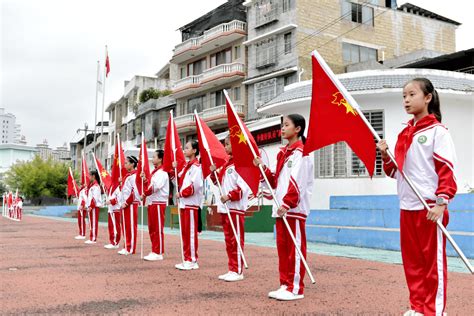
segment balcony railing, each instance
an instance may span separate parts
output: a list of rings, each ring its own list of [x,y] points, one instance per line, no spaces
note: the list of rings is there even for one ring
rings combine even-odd
[[[204,43],[222,34],[234,31],[240,31],[245,32],[246,24],[245,22],[235,20],[228,23],[224,23],[210,29],[204,32],[202,36],[191,38],[179,44],[175,47],[173,55],[177,55],[184,51],[192,48],[195,49],[202,45]]]
[[[198,87],[202,84],[207,82],[229,74],[236,73],[240,73],[244,74],[245,70],[244,64],[240,63],[233,63],[229,64],[222,64],[215,67],[210,68],[206,70],[202,73],[198,75],[186,77],[177,81],[176,82],[173,87],[173,91],[181,90],[185,87]]]
[[[206,121],[214,121],[211,119],[222,115],[226,115],[226,105],[221,105],[204,110],[197,114]],[[175,123],[178,128],[181,126],[190,124],[195,122],[195,118],[194,114],[185,114],[175,118]],[[244,114],[244,106],[241,104],[235,104],[234,107],[237,113]]]

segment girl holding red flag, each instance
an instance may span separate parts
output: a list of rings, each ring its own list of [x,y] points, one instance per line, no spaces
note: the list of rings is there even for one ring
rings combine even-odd
[[[146,201],[148,212],[148,227],[150,238],[152,245],[152,250],[149,255],[145,256],[143,260],[152,261],[163,260],[164,246],[164,232],[165,212],[169,195],[169,176],[163,169],[162,163],[164,156],[164,150],[157,150],[153,156],[152,161],[155,168],[152,172],[150,181],[149,183],[143,172],[141,176],[144,180],[144,186],[146,189],[143,198],[146,197]]]
[[[86,229],[86,217],[84,213],[86,210],[85,208],[87,200],[87,189],[85,186],[81,186],[78,196],[77,203],[77,217],[78,223],[79,235],[76,236],[75,239],[80,240],[85,239]]]
[[[445,227],[449,220],[447,205],[454,198],[457,188],[454,172],[454,166],[456,158],[453,142],[447,128],[441,124],[441,115],[439,97],[431,82],[425,78],[415,78],[404,85],[403,92],[404,107],[407,113],[413,115],[406,128],[399,134],[395,149],[395,159],[399,168],[412,180],[419,191],[431,208],[428,212],[424,207],[398,170],[395,164],[391,161],[387,152],[388,148],[385,140],[381,140],[378,145],[384,161],[384,170],[386,174],[397,180],[398,193],[400,202],[400,237],[401,249],[404,271],[410,294],[410,309],[404,315],[408,316],[417,315],[443,315],[446,304],[447,272],[446,249],[446,238],[436,223],[439,219]]]
[[[297,244],[306,259],[306,245],[305,222],[310,210],[310,200],[313,184],[313,162],[310,157],[303,155],[303,145],[305,141],[304,133],[305,127],[305,118],[298,114],[291,114],[283,118],[281,134],[284,139],[288,140],[288,144],[281,148],[277,156],[276,171],[272,172],[268,167],[262,166],[272,187],[275,191],[275,195],[281,206],[279,209],[273,208],[272,216],[276,218],[276,230],[277,248],[279,259],[280,289],[268,293],[268,297],[288,301],[304,298],[304,283],[305,269],[289,233],[281,217],[285,215],[295,237]],[[263,163],[260,158],[255,158],[254,163],[258,165]]]
[[[244,249],[244,239],[245,212],[248,202],[249,189],[247,185],[235,170],[232,154],[232,149],[230,141],[230,136],[225,137],[225,150],[229,157],[226,163],[217,171],[218,175],[217,180],[214,173],[216,170],[215,164],[211,166],[211,180],[216,184],[219,180],[224,194],[220,198],[217,202],[218,211],[221,215],[226,247],[228,258],[228,272],[218,277],[221,280],[231,282],[243,280],[243,260],[239,251],[237,241],[233,232],[227,213],[227,209],[224,204],[227,203],[235,230],[238,236],[242,250]]]
[[[118,254],[125,255],[134,254],[136,249],[138,213],[138,207],[140,202],[140,198],[136,184],[136,168],[139,160],[134,156],[128,156],[125,161],[124,165],[128,173],[123,181],[123,185],[121,199],[124,222],[123,222],[125,234],[124,238],[126,242],[125,248],[119,251]]]
[[[184,150],[184,155],[188,161],[182,170],[178,170],[178,186],[180,190],[177,195],[180,211],[181,229],[183,245],[184,262],[175,265],[176,268],[182,270],[193,270],[199,268],[197,261],[198,257],[198,210],[201,206],[203,199],[203,181],[201,165],[196,157],[199,153],[199,148],[197,140],[193,140],[186,143]],[[177,163],[173,161],[173,168],[177,168]]]
[[[86,209],[87,208],[90,227],[90,235],[89,240],[85,241],[86,244],[95,244],[97,241],[98,228],[99,214],[99,209],[103,206],[102,202],[100,182],[100,177],[97,171],[93,169],[90,174],[92,181],[88,190],[86,205]]]

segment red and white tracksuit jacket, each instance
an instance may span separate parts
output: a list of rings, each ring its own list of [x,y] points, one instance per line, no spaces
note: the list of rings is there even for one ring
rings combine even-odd
[[[121,200],[121,205],[125,204],[126,206],[122,211],[123,216],[122,221],[124,228],[125,245],[125,249],[130,253],[135,253],[137,240],[137,232],[138,210],[138,206],[140,201],[140,197],[135,183],[136,177],[136,171],[134,170],[127,174],[124,180],[122,189]]]
[[[181,231],[183,243],[183,252],[185,261],[196,262],[198,258],[198,208],[203,204],[203,185],[202,170],[199,162],[196,158],[186,163],[184,167],[178,174],[178,185],[180,195],[179,202],[181,226]]]
[[[99,208],[103,206],[101,194],[101,189],[98,183],[95,180],[91,185],[88,191],[86,206],[88,210],[88,214],[90,226],[90,241],[97,241],[98,228],[99,214]]]
[[[121,192],[119,186],[112,192],[109,191],[109,195],[108,198],[110,202],[108,206],[108,222],[109,240],[111,244],[115,246],[119,244],[121,237],[121,206],[118,202]],[[113,205],[112,203],[113,200]]]
[[[222,188],[223,192],[230,200],[226,203],[229,210],[236,233],[239,239],[242,250],[244,249],[245,231],[245,213],[248,203],[248,197],[251,190],[246,183],[237,172],[231,158],[218,171],[218,179],[215,178],[214,173],[211,174],[211,180],[216,184],[218,180]],[[216,197],[218,213],[221,213],[222,222],[225,239],[229,271],[235,272],[241,274],[242,272],[243,261],[239,251],[236,239],[231,226],[225,205],[221,202],[220,195]]]
[[[17,210],[17,219],[20,220],[22,219],[22,212],[23,202],[19,199],[16,206]]]
[[[164,254],[164,232],[165,212],[169,196],[169,178],[168,173],[164,172],[162,167],[154,169],[151,175],[150,184],[146,181],[145,185],[147,189],[145,190],[146,200],[146,204],[148,207],[148,227],[150,238],[152,245],[152,252],[158,254]]]
[[[410,294],[410,303],[413,310],[428,315],[443,315],[446,303],[447,274],[446,253],[446,238],[436,224],[426,219],[427,212],[408,185],[393,162],[388,159],[384,163],[384,170],[386,174],[397,180],[397,184],[401,210],[400,223],[401,250],[405,274]],[[410,120],[407,127],[399,134],[395,150],[395,157],[398,165],[412,181],[430,207],[434,206],[436,197],[443,197],[448,200],[453,199],[457,189],[454,167],[456,162],[455,149],[450,135],[445,126],[438,122],[434,115],[428,115],[416,122]],[[441,219],[442,223],[446,226],[449,220],[449,214],[447,208]]]
[[[274,173],[269,169],[265,167],[265,173],[273,189],[275,189],[275,195],[280,205],[287,209],[286,217],[295,237],[297,243],[300,248],[302,253],[306,258],[306,245],[305,222],[310,210],[310,200],[312,193],[314,168],[312,159],[308,156],[303,156],[303,144],[300,140],[292,145],[281,148],[277,156],[277,160],[276,169]],[[273,205],[273,212],[272,216],[276,218],[277,247],[279,258],[280,284],[287,286],[287,290],[295,294],[304,294],[304,281],[305,269],[282,219],[277,215],[277,207]]]
[[[83,187],[79,192],[77,202],[77,215],[78,223],[79,235],[81,236],[85,236],[86,232],[86,212],[87,192],[87,188]]]

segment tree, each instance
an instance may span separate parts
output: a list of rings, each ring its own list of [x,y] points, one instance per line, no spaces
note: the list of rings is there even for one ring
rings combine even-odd
[[[16,191],[17,187],[20,193],[30,199],[46,197],[66,198],[66,194],[68,171],[68,166],[66,163],[53,161],[52,159],[44,160],[37,155],[32,161],[26,162],[19,162],[13,165],[9,171],[7,171],[5,179],[8,186]]]
[[[157,99],[161,97],[161,91],[158,90],[154,88],[148,88],[150,89],[143,90],[140,94],[139,99],[140,103],[143,103],[151,99]]]

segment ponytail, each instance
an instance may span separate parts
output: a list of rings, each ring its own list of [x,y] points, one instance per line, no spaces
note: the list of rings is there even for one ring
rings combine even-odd
[[[428,105],[428,112],[429,114],[433,114],[440,123],[442,120],[442,116],[440,107],[440,103],[439,96],[432,83],[429,79],[425,78],[415,78],[409,81],[410,82],[415,82],[419,83],[420,88],[424,94],[425,96],[429,94],[433,95],[432,96],[430,103]]]
[[[306,141],[306,137],[304,135],[306,123],[305,122],[305,118],[302,116],[298,114],[290,114],[286,117],[288,118],[292,121],[295,127],[300,127],[300,131],[298,133],[298,137],[300,137],[304,145]]]

